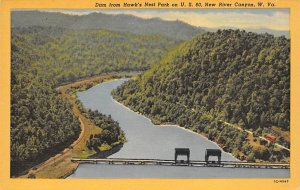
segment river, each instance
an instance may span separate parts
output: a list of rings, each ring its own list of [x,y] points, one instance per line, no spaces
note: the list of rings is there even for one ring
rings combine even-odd
[[[112,158],[127,158],[174,159],[174,148],[189,148],[191,152],[190,160],[204,160],[205,150],[208,148],[219,148],[217,144],[201,136],[178,127],[172,126],[163,127],[154,125],[148,118],[133,111],[114,100],[111,95],[110,92],[128,79],[119,79],[108,82],[102,83],[87,90],[77,94],[79,100],[83,103],[84,107],[88,108],[92,110],[97,110],[103,114],[110,115],[115,120],[119,122],[120,126],[123,130],[128,141],[124,145],[118,152],[110,156]],[[196,167],[176,166],[140,166],[91,164],[80,164],[75,173],[68,178],[253,178],[264,177],[268,178],[281,177],[289,177],[289,169],[259,169],[237,168]],[[236,161],[237,159],[230,154],[222,151],[222,160],[229,161]],[[182,156],[178,159],[184,159]]]

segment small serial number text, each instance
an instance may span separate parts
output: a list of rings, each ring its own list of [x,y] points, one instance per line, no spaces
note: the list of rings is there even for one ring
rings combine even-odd
[[[288,183],[289,181],[290,180],[284,179],[274,179],[274,183]]]

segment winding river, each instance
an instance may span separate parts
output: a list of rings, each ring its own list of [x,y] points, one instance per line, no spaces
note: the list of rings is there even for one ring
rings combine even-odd
[[[120,126],[124,131],[128,141],[124,145],[118,152],[110,156],[113,158],[127,158],[174,159],[174,148],[190,148],[191,154],[191,160],[204,160],[205,150],[208,148],[219,148],[217,144],[199,135],[175,126],[160,127],[155,125],[147,118],[133,111],[114,100],[111,95],[110,92],[128,79],[119,79],[108,82],[102,83],[83,92],[78,92],[78,98],[83,104],[87,108],[98,111],[107,115],[111,115],[113,119],[119,122]],[[174,167],[166,166],[155,166],[147,165],[143,166],[135,165],[113,165],[91,164],[80,164],[75,173],[68,178],[257,178],[262,177],[266,178],[283,177],[289,177],[289,169],[260,169],[238,168],[196,167],[192,167],[178,166]],[[230,161],[234,161],[237,159],[230,154],[222,152],[222,160]]]

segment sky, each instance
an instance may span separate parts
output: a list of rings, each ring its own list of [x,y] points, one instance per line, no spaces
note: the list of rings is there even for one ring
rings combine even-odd
[[[187,23],[195,26],[213,28],[237,28],[244,29],[249,28],[254,29],[265,28],[275,30],[289,30],[289,9],[280,9],[275,9],[196,9],[132,9],[122,10],[118,9],[112,10],[113,9],[101,10],[44,10],[50,12],[61,12],[66,14],[79,15],[85,15],[89,14],[93,12],[99,12],[107,14],[128,14],[147,19],[157,17],[166,20],[174,21],[175,20],[180,20]]]

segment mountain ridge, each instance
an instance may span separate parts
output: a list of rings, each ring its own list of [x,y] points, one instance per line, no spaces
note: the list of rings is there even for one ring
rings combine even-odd
[[[254,32],[252,33],[262,34],[267,33],[273,35],[276,37],[285,36],[286,38],[290,38],[290,31],[286,30],[277,30],[266,28],[243,28],[227,27],[222,27],[214,28],[202,27],[207,31],[212,32],[216,32],[218,30],[223,29],[244,30],[248,32]]]
[[[92,14],[77,16],[79,15],[70,15],[62,13],[56,12],[27,11],[26,11],[13,11],[12,14],[12,27],[25,27],[37,25],[42,26],[56,26],[68,28],[73,29],[105,29],[113,31],[125,32],[129,32],[137,34],[151,35],[156,34],[164,35],[164,36],[179,40],[185,40],[190,39],[197,34],[206,32],[202,28],[193,26],[188,24],[181,21],[167,21],[157,18],[145,19],[131,15],[121,14],[117,15],[113,15],[101,13],[90,13]]]
[[[99,12],[99,13],[94,12],[84,15],[78,15],[63,13],[58,11],[56,12],[51,12],[35,10],[28,11],[13,11],[11,15],[12,17],[12,27],[25,27],[37,25],[44,26],[55,26],[64,27],[72,29],[107,29],[112,31],[129,32],[139,34],[147,34],[145,35],[160,34],[169,37],[181,40],[187,40],[199,33],[210,32],[214,32],[220,29],[238,29],[256,33],[268,33],[274,35],[275,37],[284,36],[290,39],[290,32],[283,30],[275,30],[267,28],[246,28],[224,27],[213,28],[205,27],[199,27],[191,25],[183,21],[179,20],[170,21],[164,20],[158,17],[148,18],[147,19],[124,13],[120,14],[108,14]],[[165,28],[162,32],[158,28]]]

